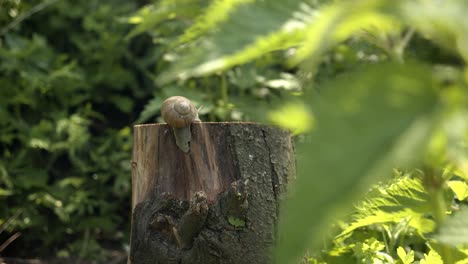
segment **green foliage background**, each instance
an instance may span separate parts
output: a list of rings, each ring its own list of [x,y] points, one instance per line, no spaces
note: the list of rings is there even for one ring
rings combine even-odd
[[[136,4],[123,1],[2,1],[0,8],[0,109],[0,201],[0,223],[10,220],[6,233],[2,233],[2,241],[15,232],[22,232],[21,236],[7,248],[6,254],[32,257],[37,256],[62,255],[101,256],[101,245],[121,248],[128,235],[130,176],[129,157],[131,150],[131,125],[141,110],[141,104],[154,92],[154,88],[138,69],[145,41],[140,40],[133,43],[123,40],[128,24],[119,22],[118,18],[136,9]],[[9,30],[8,26],[24,16],[25,19]],[[43,8],[33,13],[38,6]]]
[[[285,198],[279,230],[281,239],[275,253],[277,263],[296,263],[306,254],[305,263],[466,263],[468,252],[466,206],[468,195],[468,71],[466,67],[468,60],[468,5],[462,0],[439,1],[433,0],[404,1],[374,0],[336,1],[172,0],[131,2],[116,0],[77,2],[61,0],[23,2],[11,0],[0,3],[0,199],[5,206],[0,209],[0,224],[9,223],[1,239],[21,230],[22,235],[10,253],[18,255],[74,255],[104,260],[106,248],[124,248],[128,240],[131,133],[131,124],[158,120],[159,108],[164,98],[175,94],[189,96],[201,109],[202,119],[206,121],[231,120],[251,120],[281,125],[298,134],[298,176],[291,195]]]
[[[171,58],[175,56],[171,42],[176,39],[209,2],[207,1],[186,1],[178,14],[184,18],[168,19],[174,11],[166,8],[156,9],[146,1],[96,0],[89,1],[41,0],[25,1],[7,0],[0,2],[0,202],[0,244],[19,231],[22,235],[3,251],[2,255],[23,257],[52,256],[75,256],[104,260],[109,249],[123,250],[128,247],[130,219],[130,165],[132,141],[131,126],[139,123],[160,121],[159,108],[164,99],[172,95],[184,95],[200,106],[202,119],[206,121],[245,120],[262,118],[267,111],[252,112],[249,116],[236,105],[254,105],[266,109],[270,102],[277,101],[298,89],[296,77],[283,71],[274,54],[257,63],[209,77],[159,85],[155,83],[156,76],[170,65]],[[131,18],[136,14],[148,14],[146,21],[152,30],[143,29]],[[162,5],[174,6],[170,1],[162,1]],[[280,85],[274,84],[275,79],[281,81]]]

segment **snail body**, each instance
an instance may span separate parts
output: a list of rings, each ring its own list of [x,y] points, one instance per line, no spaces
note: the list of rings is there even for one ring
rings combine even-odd
[[[187,153],[190,149],[191,134],[190,127],[191,123],[194,122],[200,121],[198,115],[198,111],[195,106],[191,101],[184,97],[180,96],[174,96],[169,98],[164,101],[161,107],[161,114],[165,122],[173,129],[176,142],[177,146],[183,151]]]

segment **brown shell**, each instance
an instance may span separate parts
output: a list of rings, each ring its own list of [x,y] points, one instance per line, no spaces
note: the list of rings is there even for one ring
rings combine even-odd
[[[180,96],[174,96],[169,98],[164,101],[161,107],[161,114],[163,118],[167,124],[174,128],[180,128],[185,127],[192,123],[198,116],[198,112],[196,108],[191,101],[184,97]]]

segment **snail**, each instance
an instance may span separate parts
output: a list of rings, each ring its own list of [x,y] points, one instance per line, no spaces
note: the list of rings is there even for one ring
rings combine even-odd
[[[198,110],[191,101],[184,97],[180,96],[174,96],[170,97],[164,101],[161,107],[161,114],[165,122],[173,129],[176,142],[176,145],[185,153],[189,152],[190,148],[191,134],[190,127],[192,122],[200,122],[198,115]]]

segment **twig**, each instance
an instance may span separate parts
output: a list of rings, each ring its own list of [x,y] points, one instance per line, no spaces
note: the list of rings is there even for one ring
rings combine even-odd
[[[20,236],[22,235],[20,234],[22,233],[18,232],[16,233],[9,238],[1,245],[0,246],[0,252],[1,252],[10,244]]]
[[[415,30],[414,28],[410,28],[405,34],[401,42],[400,43],[401,49],[404,49],[408,44],[415,32]]]
[[[37,13],[60,0],[51,0],[39,4],[31,8],[31,9],[17,17],[16,19],[11,22],[0,31],[0,36],[2,36],[9,32],[12,29],[23,21],[30,17],[36,13]]]
[[[22,213],[22,209],[18,209],[16,213],[0,226],[0,234],[8,227],[11,222],[12,221],[16,218]]]
[[[409,28],[405,33],[403,37],[399,42],[397,46],[396,48],[395,46],[395,52],[397,56],[400,61],[403,61],[403,57],[405,49],[406,48],[415,32],[415,29],[413,28]]]

